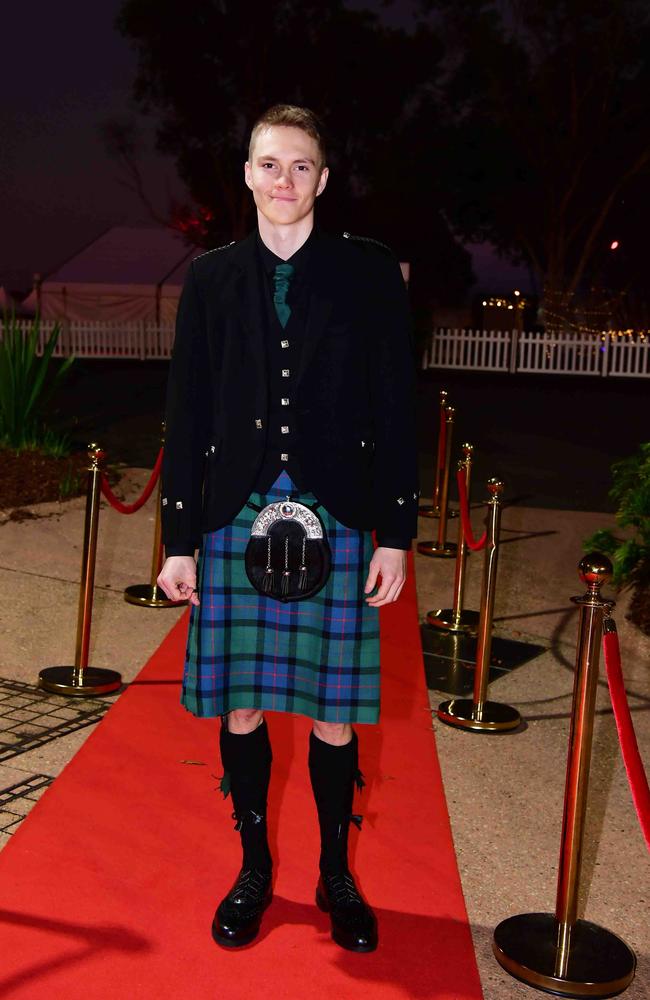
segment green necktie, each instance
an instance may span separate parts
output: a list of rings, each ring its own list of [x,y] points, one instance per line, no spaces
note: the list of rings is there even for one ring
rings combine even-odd
[[[274,291],[273,300],[276,313],[283,328],[285,327],[291,314],[291,309],[287,303],[286,298],[289,287],[290,280],[295,270],[291,264],[285,263],[276,266],[273,277],[274,285]]]

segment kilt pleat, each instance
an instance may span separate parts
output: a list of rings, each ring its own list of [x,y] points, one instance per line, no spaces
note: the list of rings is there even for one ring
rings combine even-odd
[[[318,508],[332,551],[332,569],[323,590],[310,599],[285,604],[262,595],[253,588],[245,573],[244,554],[256,512],[246,505],[229,525],[204,535],[198,566],[199,606],[191,609],[181,702],[193,714],[203,717],[218,716],[240,707],[295,713],[326,722],[377,722],[379,715],[380,686],[379,671],[379,610],[365,604],[364,586],[373,549],[372,533],[345,527],[322,507]],[[260,507],[298,491],[287,473],[282,472],[267,494],[252,493],[251,500]],[[297,499],[310,505],[317,499],[305,491]]]

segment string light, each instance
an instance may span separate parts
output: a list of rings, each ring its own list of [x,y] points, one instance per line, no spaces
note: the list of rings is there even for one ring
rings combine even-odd
[[[547,292],[542,301],[546,337],[556,337],[560,342],[566,334],[590,335],[603,342],[609,337],[610,341],[645,342],[650,339],[650,328],[642,329],[630,327],[623,329],[611,329],[611,318],[621,306],[625,293],[615,294],[603,299],[598,306],[585,307],[582,303],[576,307],[570,300],[574,298],[574,293]],[[520,290],[513,290],[514,302],[505,297],[493,296],[482,300],[483,307],[492,309],[523,310],[531,303],[522,296]],[[580,319],[569,315],[574,311],[579,314]],[[598,293],[598,288],[591,288],[592,293]]]
[[[499,297],[492,297],[486,300],[483,300],[483,306],[490,308],[503,308],[511,310],[515,308],[520,309],[524,309],[528,303],[517,291],[515,294],[520,296],[515,304],[512,303],[507,299]]]

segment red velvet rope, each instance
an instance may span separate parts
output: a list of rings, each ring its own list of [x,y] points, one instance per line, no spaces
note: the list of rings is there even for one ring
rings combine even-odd
[[[457,480],[460,504],[460,510],[463,532],[466,544],[473,551],[480,551],[485,547],[487,540],[487,532],[486,530],[478,541],[474,537],[472,530],[470,519],[466,483],[466,471],[464,468],[457,471]]]
[[[625,690],[622,671],[618,636],[615,627],[610,631],[605,631],[603,635],[603,647],[607,678],[622,755],[633,800],[643,835],[650,851],[650,788],[638,746]],[[613,621],[609,619],[611,629]]]
[[[139,510],[147,501],[151,495],[158,479],[161,469],[163,453],[163,448],[161,448],[157,457],[155,465],[150,478],[140,498],[131,504],[125,504],[118,499],[111,490],[106,474],[102,471],[101,480],[101,489],[104,496],[112,507],[122,514],[132,514]]]

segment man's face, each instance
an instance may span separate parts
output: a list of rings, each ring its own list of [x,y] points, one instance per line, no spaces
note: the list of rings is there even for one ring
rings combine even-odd
[[[327,182],[328,168],[320,168],[321,157],[316,141],[301,129],[287,126],[270,126],[260,131],[255,140],[250,156],[245,165],[245,182],[252,191],[258,211],[273,225],[293,225],[311,214],[316,197],[321,193]]]

